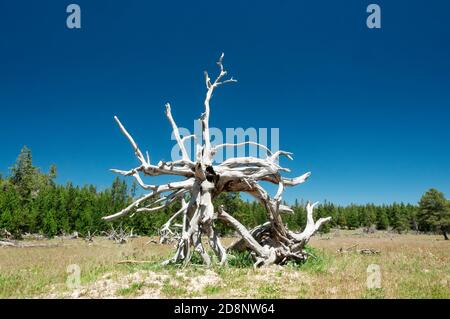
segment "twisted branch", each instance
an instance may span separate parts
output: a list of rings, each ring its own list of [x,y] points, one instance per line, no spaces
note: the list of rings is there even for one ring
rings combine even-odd
[[[237,82],[233,78],[225,79],[226,73],[223,64],[224,53],[217,62],[220,71],[214,82],[205,71],[206,94],[204,102],[205,111],[200,118],[203,138],[201,142],[193,135],[181,137],[178,126],[173,118],[170,104],[166,103],[166,115],[173,130],[173,134],[182,154],[182,159],[169,162],[161,161],[154,165],[150,164],[150,156],[147,152],[145,157],[134,140],[116,116],[114,118],[131,145],[140,165],[130,170],[111,169],[116,174],[134,177],[138,184],[149,193],[141,197],[119,212],[102,218],[108,221],[131,214],[153,212],[165,208],[177,201],[181,201],[181,206],[160,229],[160,243],[174,239],[178,240],[175,255],[163,263],[189,263],[194,251],[198,252],[206,265],[211,265],[211,259],[202,241],[202,236],[206,234],[210,246],[219,259],[219,263],[223,265],[227,259],[227,251],[222,245],[214,227],[216,221],[221,220],[233,227],[241,237],[240,241],[232,245],[229,249],[245,249],[251,251],[256,266],[266,266],[274,263],[283,264],[290,260],[304,261],[310,255],[303,249],[312,235],[331,217],[321,218],[314,223],[313,210],[317,204],[307,203],[307,225],[301,233],[291,232],[283,222],[281,215],[287,213],[293,214],[292,208],[282,204],[283,193],[286,187],[295,186],[305,182],[311,174],[309,172],[294,178],[283,177],[282,173],[291,171],[278,163],[282,155],[292,160],[292,153],[284,151],[271,152],[267,146],[251,141],[240,143],[226,143],[212,147],[210,141],[209,121],[210,117],[210,101],[216,88],[226,83]],[[221,206],[214,210],[213,199],[223,192],[244,192],[249,194],[262,204],[266,211],[268,221],[250,231]],[[212,165],[212,159],[218,150],[225,147],[240,147],[247,145],[255,145],[267,153],[266,158],[248,157],[229,158],[219,165]],[[184,180],[160,185],[144,184],[140,174],[148,176],[170,175],[184,177]],[[184,143],[192,137],[196,143],[195,159],[190,159]],[[278,186],[276,193],[273,197],[258,183],[262,181],[269,182]],[[174,225],[174,220],[182,217],[182,225]],[[182,230],[173,230],[172,227],[178,227]]]

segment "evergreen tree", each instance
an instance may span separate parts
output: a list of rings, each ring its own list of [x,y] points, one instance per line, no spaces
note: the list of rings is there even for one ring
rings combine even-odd
[[[338,207],[337,210],[337,220],[336,222],[338,227],[343,228],[347,227],[347,223],[345,210],[341,207]]]
[[[354,229],[359,227],[360,226],[359,221],[358,210],[356,206],[354,205],[352,205],[346,209],[346,223],[348,228],[350,229]]]
[[[20,198],[15,188],[10,185],[6,185],[3,190],[0,202],[0,229],[5,229],[9,231],[14,237],[21,238],[21,233],[22,227],[24,223],[24,217],[22,214],[22,210]]]
[[[435,189],[430,189],[423,195],[419,202],[419,222],[421,227],[428,230],[440,231],[443,235],[446,241],[448,239],[447,233],[450,228],[450,208],[449,201],[445,197],[443,193]]]
[[[137,184],[133,183],[129,189],[124,179],[116,177],[109,188],[99,191],[93,185],[75,186],[70,183],[63,185],[56,185],[57,168],[53,164],[46,175],[33,165],[31,151],[24,146],[7,177],[0,176],[0,229],[5,228],[17,237],[26,232],[44,234],[49,236],[76,231],[82,233],[106,230],[110,228],[110,223],[103,221],[101,217],[117,212],[128,205],[137,192]],[[445,235],[449,230],[449,216],[448,203],[443,194],[435,190],[429,190],[422,198],[418,206],[409,204],[373,205],[374,204],[338,206],[326,201],[315,210],[315,218],[332,216],[332,221],[324,225],[321,231],[328,231],[330,227],[337,227],[353,229],[363,226],[368,227],[375,224],[378,230],[390,227],[400,232],[410,229],[418,229],[428,231],[439,231]],[[267,211],[258,201],[250,200],[244,201],[238,193],[223,193],[214,200],[216,206],[224,205],[226,210],[247,227],[252,228],[267,221]],[[179,207],[180,203],[175,203],[161,211],[150,214],[138,214],[134,217],[120,221],[121,225],[139,234],[155,235],[160,227]],[[292,208],[293,214],[282,215],[283,222],[288,224],[288,228],[302,231],[306,224],[306,213],[304,201],[295,200]],[[227,225],[217,220],[221,234],[230,234],[234,230]],[[178,223],[182,222],[180,216]]]
[[[21,150],[21,151],[13,167],[10,168],[11,172],[10,180],[13,185],[15,185],[18,192],[22,200],[27,201],[31,199],[33,189],[35,188],[34,182],[34,178],[36,173],[36,169],[33,165],[31,151],[25,145]]]
[[[369,228],[376,223],[376,213],[374,205],[370,204],[371,205],[367,205],[364,207],[362,207],[361,211],[362,215],[360,217],[360,224],[365,227],[368,228]]]
[[[50,237],[52,237],[56,235],[58,230],[58,227],[55,216],[56,214],[54,209],[53,208],[48,210],[44,213],[42,228],[43,233]]]
[[[388,229],[389,225],[389,220],[386,212],[386,208],[384,206],[382,207],[377,209],[376,214],[376,223],[377,229],[381,230],[385,230]]]
[[[390,223],[393,229],[394,230],[395,230],[399,233],[401,233],[409,228],[409,223],[406,215],[401,205],[394,203],[392,206],[391,210],[391,214]]]

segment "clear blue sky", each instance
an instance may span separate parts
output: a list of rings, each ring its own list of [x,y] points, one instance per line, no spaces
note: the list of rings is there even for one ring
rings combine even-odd
[[[295,162],[283,162],[296,176],[310,170],[313,174],[308,183],[286,191],[286,199],[330,200],[339,203],[386,203],[395,201],[416,202],[426,189],[434,186],[450,196],[450,1],[378,1],[345,0],[333,1],[98,1],[72,0],[82,8],[82,30],[69,30],[65,26],[67,1],[0,1],[0,106],[1,116],[0,171],[5,175],[24,143],[32,149],[35,163],[45,171],[54,162],[59,168],[58,182],[93,183],[101,188],[110,184],[114,175],[107,170],[112,167],[127,169],[137,164],[127,142],[115,125],[113,116],[118,115],[143,149],[148,149],[153,159],[169,159],[173,143],[170,139],[171,130],[164,114],[164,102],[171,102],[174,115],[180,126],[190,127],[202,111],[204,93],[203,70],[215,71],[215,60],[224,50],[226,67],[240,82],[224,87],[213,99],[211,125],[217,127],[280,127],[281,148],[294,152]],[[370,31],[365,25],[367,4],[375,2],[382,8],[382,29]]]

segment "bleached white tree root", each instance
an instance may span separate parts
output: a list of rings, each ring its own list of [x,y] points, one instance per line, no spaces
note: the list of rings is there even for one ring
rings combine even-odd
[[[220,264],[225,264],[227,259],[227,251],[223,246],[214,227],[215,222],[220,220],[232,226],[241,237],[230,249],[251,251],[256,266],[275,264],[284,264],[289,261],[304,261],[308,256],[304,248],[311,237],[329,217],[314,222],[313,215],[314,204],[307,204],[307,224],[302,233],[291,232],[283,223],[281,214],[293,212],[290,208],[282,204],[282,195],[285,188],[303,183],[310,176],[309,172],[295,178],[288,178],[281,176],[281,172],[289,172],[289,169],[281,167],[278,163],[280,155],[292,160],[292,154],[284,151],[271,152],[266,146],[251,141],[237,144],[224,144],[211,146],[209,126],[210,110],[210,101],[215,90],[223,84],[237,82],[233,78],[225,79],[227,72],[223,69],[223,53],[218,62],[220,73],[213,82],[205,71],[206,96],[204,102],[205,111],[200,118],[202,126],[202,138],[199,142],[195,136],[182,137],[172,114],[170,104],[166,103],[166,115],[172,127],[174,136],[182,155],[181,160],[151,164],[148,152],[145,157],[137,144],[116,116],[117,124],[130,143],[139,162],[139,166],[127,171],[114,169],[111,171],[126,176],[133,176],[141,187],[149,192],[118,213],[102,218],[108,221],[131,214],[146,212],[153,212],[168,206],[177,201],[181,201],[181,207],[163,226],[160,231],[160,243],[175,239],[177,243],[175,255],[164,263],[179,263],[188,264],[194,251],[198,252],[206,265],[210,265],[212,261],[202,241],[206,237]],[[248,229],[222,207],[213,207],[213,199],[223,192],[244,192],[250,194],[264,206],[267,212],[268,221],[252,230]],[[239,147],[249,144],[255,145],[268,153],[267,158],[245,157],[230,158],[217,165],[212,164],[214,156],[220,148],[232,146]],[[160,185],[148,185],[143,182],[141,174],[149,176],[170,175],[184,177],[186,180]],[[260,184],[261,180],[278,185],[277,193],[272,199]],[[184,142],[191,138],[196,139],[196,155],[194,160],[190,158]]]

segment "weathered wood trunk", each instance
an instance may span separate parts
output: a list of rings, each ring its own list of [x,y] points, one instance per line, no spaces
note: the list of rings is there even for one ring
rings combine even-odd
[[[307,204],[307,225],[302,233],[291,232],[283,223],[281,215],[293,212],[290,208],[282,204],[282,195],[285,187],[293,186],[303,183],[310,176],[309,172],[295,178],[284,178],[280,172],[290,172],[277,163],[281,155],[292,160],[291,153],[283,151],[272,152],[265,146],[252,141],[236,144],[211,145],[209,132],[210,100],[216,88],[226,83],[237,82],[233,78],[224,80],[226,73],[222,64],[223,53],[218,62],[220,73],[213,82],[205,71],[205,81],[207,90],[204,104],[205,110],[200,119],[202,126],[202,142],[194,136],[181,137],[179,130],[172,116],[170,104],[166,104],[166,115],[173,129],[173,133],[182,154],[182,159],[171,162],[160,162],[156,165],[151,165],[148,153],[145,158],[138,146],[116,116],[115,119],[123,133],[128,139],[140,164],[137,168],[126,171],[113,169],[114,172],[127,176],[133,176],[142,188],[151,191],[121,211],[103,219],[112,220],[133,213],[152,212],[165,207],[176,201],[181,201],[181,208],[167,222],[161,229],[161,243],[175,236],[177,243],[176,254],[164,263],[190,263],[193,251],[198,251],[206,265],[211,265],[211,259],[201,239],[206,236],[211,248],[217,256],[220,264],[224,264],[227,259],[227,253],[214,229],[215,220],[224,221],[233,227],[241,236],[240,240],[228,249],[251,250],[256,266],[275,264],[284,264],[290,260],[302,261],[309,257],[304,248],[310,238],[328,218],[322,218],[314,223],[313,210],[316,204]],[[213,207],[213,199],[223,192],[244,192],[251,195],[265,207],[267,213],[268,221],[252,230],[248,229],[222,207]],[[219,149],[230,146],[240,147],[251,144],[265,150],[268,154],[267,158],[245,157],[230,158],[217,165],[213,165],[213,158]],[[148,176],[173,175],[185,177],[184,181],[158,185],[145,185],[140,177],[141,173]],[[191,138],[196,140],[196,158],[191,160],[183,142]],[[272,198],[258,182],[265,181],[278,185],[277,194]],[[181,225],[172,225],[176,219],[182,220]],[[174,226],[180,226],[181,231],[177,232],[173,230]]]

